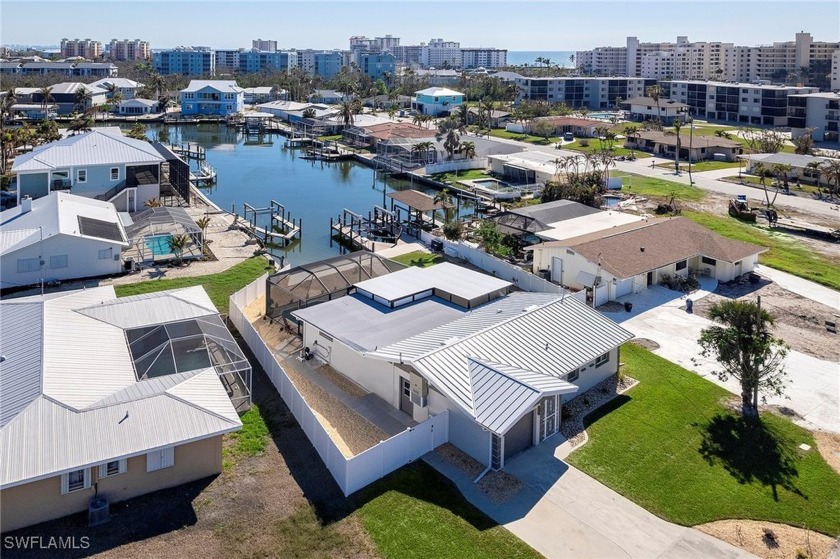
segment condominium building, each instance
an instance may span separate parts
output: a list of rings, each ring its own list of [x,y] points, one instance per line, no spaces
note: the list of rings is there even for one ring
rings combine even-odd
[[[395,73],[395,58],[393,54],[387,53],[363,53],[359,55],[358,66],[363,73],[375,80],[382,78],[392,79]]]
[[[400,38],[388,34],[383,37],[375,37],[372,42],[373,44],[377,46],[380,52],[391,52],[396,47],[400,46]]]
[[[132,40],[124,39],[122,40],[112,39],[108,47],[109,56],[112,60],[119,61],[149,60],[151,56],[150,45],[149,41],[143,41],[138,39]]]
[[[399,45],[392,47],[391,52],[395,56],[397,64],[408,65],[419,65],[421,60],[423,47],[420,45]]]
[[[557,103],[562,102],[572,108],[611,109],[617,106],[621,101],[644,96],[648,87],[657,83],[655,79],[619,77],[548,77],[540,78],[518,77],[515,82],[519,90],[518,100],[544,101]]]
[[[498,68],[507,66],[507,49],[485,48],[461,48],[462,62],[462,67],[466,69],[479,68]]]
[[[70,40],[65,38],[61,40],[61,56],[65,58],[80,57],[88,59],[94,59],[102,56],[102,46],[101,42],[88,39],[81,40],[77,39]]]
[[[840,91],[840,49],[834,51],[832,55],[831,61],[830,82],[830,89],[835,92]]]
[[[252,40],[252,49],[255,50],[265,52],[277,52],[277,41],[271,40],[266,40],[258,39],[256,40]]]
[[[153,53],[153,66],[156,72],[162,75],[182,74],[180,75],[210,76],[215,74],[215,55],[209,48],[199,47],[179,47],[179,48],[161,51]]]
[[[240,64],[240,56],[244,49],[225,49],[213,51],[214,63],[217,71],[222,71],[222,69],[233,71],[238,69]]]
[[[598,47],[589,51],[580,51],[575,54],[576,66],[584,72],[588,74],[608,76],[622,76],[627,75],[627,47]]]
[[[460,43],[449,41],[444,41],[438,38],[430,40],[428,44],[421,43],[421,49],[420,64],[425,67],[446,68],[446,67],[457,68],[462,67],[462,55]]]
[[[817,141],[825,141],[836,142],[840,140],[840,93],[823,92],[800,95],[792,95],[788,97],[788,120],[787,125],[794,129],[811,129],[813,139]]]
[[[819,92],[817,87],[802,87],[761,84],[679,80],[661,82],[662,96],[689,105],[689,114],[697,118],[758,125],[779,126],[787,126],[788,112],[788,98],[792,95],[799,95]]]
[[[293,67],[297,66],[297,52],[267,52],[252,50],[239,52],[237,68],[240,72],[247,73],[252,73],[264,71],[288,71]]]

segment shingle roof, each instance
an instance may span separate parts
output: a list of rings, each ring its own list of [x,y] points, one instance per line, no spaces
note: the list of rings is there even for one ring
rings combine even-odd
[[[389,195],[393,200],[405,204],[410,208],[423,212],[430,211],[443,208],[443,204],[435,201],[433,197],[421,192],[413,190],[404,190],[391,193]]]
[[[629,278],[695,256],[700,255],[732,263],[765,251],[763,247],[741,241],[726,238],[683,217],[676,217],[629,224],[571,239],[547,243],[533,247],[537,250],[542,246],[570,247],[576,252],[593,262],[599,261],[603,269],[618,278]]]
[[[704,136],[701,138],[695,138],[693,143],[694,149],[705,147],[739,148],[742,144],[734,140],[710,136]],[[665,132],[651,130],[638,132],[635,137],[642,140],[653,141],[657,143],[672,146],[676,146],[678,136],[674,133],[663,133]],[[687,148],[689,143],[688,135],[684,129],[681,131],[681,148]]]

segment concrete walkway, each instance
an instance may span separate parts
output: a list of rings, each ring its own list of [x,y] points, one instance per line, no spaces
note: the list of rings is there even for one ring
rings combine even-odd
[[[840,316],[840,292],[819,284],[767,266],[763,266],[759,265],[756,271],[762,276],[776,283],[781,287],[787,290],[814,301],[828,305],[837,311]]]
[[[710,320],[684,311],[686,296],[659,286],[652,286],[642,293],[620,298],[619,302],[629,301],[633,303],[633,311],[629,313],[605,313],[608,317],[622,325],[638,337],[653,340],[660,346],[655,353],[725,388],[735,394],[740,394],[740,385],[734,378],[722,383],[712,372],[718,369],[718,362],[700,356],[701,347],[697,343],[701,330],[713,324]],[[792,409],[805,419],[797,422],[810,429],[817,428],[840,434],[840,366],[836,363],[822,360],[791,349],[785,362],[789,383],[785,391],[787,398],[768,396],[767,403]],[[699,299],[715,288],[704,278],[702,291],[690,294],[693,300]]]
[[[564,441],[558,434],[538,446],[530,449],[506,463],[505,469],[523,482],[523,488],[505,503],[495,503],[477,488],[460,469],[444,461],[433,452],[424,457],[427,462],[454,482],[470,502],[548,558],[613,558],[666,559],[750,558],[754,556],[731,545],[693,529],[675,525],[659,518],[590,477],[555,457],[556,448]]]

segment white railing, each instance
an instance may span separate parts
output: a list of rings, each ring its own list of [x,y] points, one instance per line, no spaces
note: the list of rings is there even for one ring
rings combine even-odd
[[[487,158],[471,158],[469,159],[455,160],[432,164],[425,166],[425,174],[434,174],[455,171],[478,169],[486,169],[488,165],[488,161]]]
[[[522,290],[532,292],[541,292],[563,294],[568,293],[564,288],[517,266],[487,253],[479,248],[473,247],[463,242],[455,242],[434,236],[427,232],[421,231],[421,241],[428,245],[434,240],[438,240],[443,243],[444,253],[451,257],[461,258],[485,271],[490,273],[497,277],[514,283]]]
[[[315,415],[305,399],[277,361],[274,354],[244,314],[243,310],[249,303],[266,294],[266,276],[264,275],[231,296],[230,301],[229,317],[251,350],[334,478],[345,496],[360,489],[421,456],[448,441],[448,411],[431,417],[427,420],[392,437],[351,458],[346,458]]]

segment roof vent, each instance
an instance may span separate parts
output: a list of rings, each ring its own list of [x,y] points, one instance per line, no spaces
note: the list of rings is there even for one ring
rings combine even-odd
[[[32,209],[32,198],[28,195],[21,200],[21,214],[29,213]]]
[[[640,251],[643,252],[645,252],[645,248],[643,245],[641,248],[640,246]]]
[[[460,340],[460,338],[456,337],[449,337],[451,338],[446,339],[441,342],[441,345],[448,345],[456,342]]]

